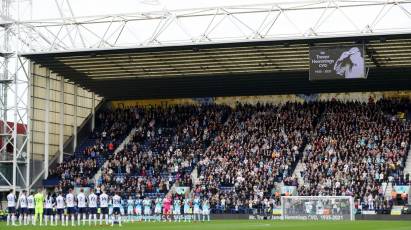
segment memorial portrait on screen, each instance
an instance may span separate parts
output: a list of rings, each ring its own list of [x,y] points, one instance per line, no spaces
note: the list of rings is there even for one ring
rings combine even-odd
[[[363,78],[364,76],[364,58],[363,58],[359,48],[357,47],[353,47],[347,51],[343,52],[340,56],[336,61],[334,67],[334,69],[338,75],[343,76],[347,79],[358,78]]]

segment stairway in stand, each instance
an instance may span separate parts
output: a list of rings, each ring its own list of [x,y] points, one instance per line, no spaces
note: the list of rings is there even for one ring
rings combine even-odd
[[[133,128],[127,136],[115,150],[113,153],[113,155],[115,155],[119,152],[124,149],[124,148],[130,141],[134,135],[136,131],[136,128]],[[98,182],[101,177],[102,172],[102,168],[106,161],[105,157],[104,160],[100,165],[99,163],[99,169],[96,173],[94,177],[94,181]]]

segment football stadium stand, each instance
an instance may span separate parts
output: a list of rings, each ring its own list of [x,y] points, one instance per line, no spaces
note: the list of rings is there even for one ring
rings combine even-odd
[[[363,210],[388,210],[399,201],[387,194],[387,185],[410,185],[409,175],[404,173],[409,146],[411,126],[408,101],[382,99],[377,101],[371,100],[367,102],[339,101],[335,100],[308,102],[288,102],[281,104],[238,104],[233,107],[221,105],[150,107],[134,107],[126,109],[108,109],[99,114],[98,127],[84,143],[80,145],[72,159],[67,159],[50,172],[49,180],[58,179],[56,190],[64,192],[73,187],[97,186],[111,194],[121,190],[123,197],[142,195],[151,197],[164,196],[174,187],[188,186],[193,194],[209,198],[214,212],[247,212],[252,209],[263,210],[268,206],[278,205],[280,195],[285,195],[281,190],[281,186],[296,186],[299,195],[316,196],[354,196],[357,207],[361,206]],[[113,151],[134,127],[136,132],[124,149],[113,155]],[[102,172],[100,180],[93,181],[94,174],[101,168]],[[294,173],[298,165],[299,175]]]
[[[256,2],[230,6],[227,0],[197,2],[191,1],[141,0],[118,4],[113,1],[31,0],[0,0],[0,186],[0,230],[4,225],[77,226],[105,225],[130,227],[132,222],[205,222],[197,225],[173,225],[182,229],[238,228],[297,229],[352,229],[411,229],[400,221],[391,225],[381,220],[410,220],[411,213],[411,0],[307,0]],[[165,223],[141,223],[141,229],[171,228]],[[344,220],[344,222],[325,224],[315,220]],[[347,222],[362,219],[382,221],[378,222]],[[212,219],[231,219],[208,223]],[[282,220],[275,223],[263,220]]]

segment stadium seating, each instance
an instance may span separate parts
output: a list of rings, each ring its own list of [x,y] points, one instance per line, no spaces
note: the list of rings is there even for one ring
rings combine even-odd
[[[205,106],[201,107],[189,106],[182,106],[180,107],[158,108],[144,110],[141,115],[143,121],[139,123],[132,141],[128,144],[126,148],[114,156],[110,156],[108,160],[103,166],[102,183],[101,187],[111,193],[121,189],[128,194],[133,194],[138,193],[143,195],[152,194],[154,195],[166,193],[174,183],[181,186],[192,186],[190,174],[199,157],[205,150],[217,131],[218,125],[222,123],[225,118],[229,107],[223,106]],[[127,189],[122,189],[125,184]]]
[[[329,102],[325,104],[325,109],[320,121],[305,150],[302,162],[305,169],[302,173],[305,183],[299,186],[299,195],[353,195],[358,202],[364,204],[364,209],[375,209],[388,206],[388,201],[384,198],[385,192],[382,186],[382,182],[391,182],[395,185],[404,183],[404,164],[408,153],[410,133],[410,121],[398,119],[397,112],[404,110],[394,101],[381,100],[375,103],[371,101],[367,103],[351,102],[346,103],[338,102]],[[402,105],[407,107],[407,102]]]
[[[119,190],[125,195],[138,194],[154,197],[167,193],[173,185],[192,187],[192,192],[210,198],[210,202],[215,212],[247,213],[253,210],[263,210],[269,206],[278,205],[280,200],[280,190],[282,185],[296,186],[300,195],[352,195],[367,209],[387,208],[391,202],[384,197],[383,183],[390,182],[395,185],[406,184],[410,182],[404,174],[404,165],[409,149],[410,123],[406,116],[403,120],[396,114],[409,110],[409,103],[392,100],[381,100],[367,103],[331,101],[302,103],[291,102],[280,105],[263,104],[249,105],[238,104],[235,108],[219,105],[187,106],[172,106],[164,108],[132,108],[125,110],[105,111],[99,118],[99,126],[89,139],[79,147],[73,159],[66,161],[51,172],[50,177],[60,177],[60,188],[64,190],[71,186],[89,186],[95,183],[89,180],[102,165],[102,174],[97,186],[111,194]],[[113,147],[109,150],[110,142],[116,147],[133,128],[137,128],[133,138],[119,153],[113,154]],[[294,170],[299,162],[303,169],[297,177],[293,176]],[[191,175],[195,168],[197,177],[195,182]],[[78,170],[79,164],[82,170]]]
[[[95,183],[91,180],[94,175],[101,166],[106,160],[107,157],[112,154],[116,146],[117,146],[122,142],[136,122],[136,112],[132,109],[121,109],[113,110],[107,109],[100,112],[96,120],[97,127],[89,136],[86,140],[82,142],[76,150],[73,156],[63,162],[50,170],[48,179],[43,183],[50,185],[57,186],[58,190],[67,191],[69,188],[77,186],[89,186]]]
[[[234,110],[211,145],[201,157],[198,167],[200,183],[196,192],[211,197],[218,203],[218,200],[225,199],[225,204],[219,205],[231,210],[239,203],[243,206],[242,201],[255,199],[261,201],[265,198],[270,198],[276,182],[286,181],[291,184],[297,182],[291,178],[292,173],[307,138],[313,130],[313,123],[319,113],[319,105],[315,103],[300,104],[296,103],[288,103],[280,106],[268,105],[238,105]]]

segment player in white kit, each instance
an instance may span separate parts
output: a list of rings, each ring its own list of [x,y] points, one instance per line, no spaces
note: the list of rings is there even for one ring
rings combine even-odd
[[[61,221],[61,225],[64,226],[64,218],[65,220],[64,214],[65,202],[64,198],[60,192],[59,194],[56,198],[56,208],[57,214],[56,219],[56,223],[57,225],[57,220],[59,220]]]
[[[10,225],[10,221],[12,225],[15,225],[15,221],[16,205],[16,198],[14,194],[13,190],[10,190],[10,192],[7,196],[7,204],[8,210],[7,221],[7,225]]]
[[[68,226],[69,215],[72,223],[72,226],[75,226],[74,222],[75,216],[75,203],[74,205],[75,200],[74,196],[73,191],[74,190],[70,189],[68,194],[66,196],[67,215],[66,218],[66,226]]]
[[[100,212],[100,216],[99,214],[100,220],[100,225],[102,225],[103,215],[105,216],[105,222],[107,226],[108,224],[108,219],[109,221],[108,214],[109,213],[108,208],[109,196],[106,194],[104,190],[103,190],[101,195],[99,196]]]
[[[83,189],[80,189],[80,193],[77,196],[78,216],[77,214],[77,217],[78,225],[80,225],[80,220],[82,216],[83,225],[85,225],[86,217],[86,207],[87,209],[86,202],[86,197]]]
[[[26,225],[28,224],[27,211],[27,202],[26,191],[24,190],[20,193],[19,202],[19,223],[21,226],[23,222],[24,225]]]
[[[31,219],[31,221],[34,226],[34,217],[35,205],[33,192],[31,192],[31,193],[27,198],[27,205],[28,209],[27,214],[29,222]]]
[[[45,226],[49,225],[48,224],[48,220],[50,219],[50,224],[52,227],[54,220],[54,212],[53,214],[54,199],[50,193],[48,193],[45,202]]]
[[[113,208],[112,219],[112,226],[114,226],[114,223],[117,216],[119,226],[121,226],[121,215],[120,211],[121,205],[121,198],[118,194],[118,192],[116,192],[112,199]]]
[[[94,189],[91,189],[90,192],[89,196],[88,194],[88,198],[89,216],[89,227],[91,224],[91,220],[93,215],[94,220],[94,224],[96,227],[97,223],[97,201],[98,197],[97,196],[94,192]]]

